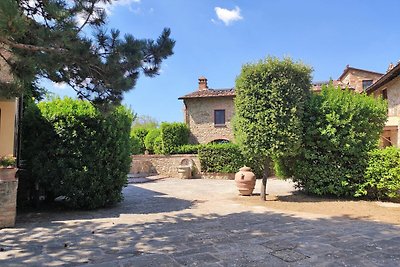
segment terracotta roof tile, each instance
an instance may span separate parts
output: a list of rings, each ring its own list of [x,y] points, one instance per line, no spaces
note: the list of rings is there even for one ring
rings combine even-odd
[[[235,96],[235,92],[234,88],[229,88],[231,89],[214,89],[198,90],[178,98],[179,99],[199,98],[214,97],[222,97]]]

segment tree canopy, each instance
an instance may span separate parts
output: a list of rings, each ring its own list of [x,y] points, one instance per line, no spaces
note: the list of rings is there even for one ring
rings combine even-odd
[[[299,62],[294,62],[288,58],[281,60],[277,58],[270,57],[253,64],[247,64],[242,67],[242,70],[236,81],[235,114],[236,117],[234,125],[235,133],[235,138],[247,156],[256,160],[259,158],[264,161],[264,172],[263,179],[264,191],[261,192],[261,196],[265,201],[265,185],[268,174],[269,160],[270,157],[279,157],[284,155],[293,154],[298,150],[301,144],[302,130],[302,119],[305,101],[310,93],[311,83],[311,68]]]
[[[113,0],[1,0],[0,5],[0,60],[5,62],[13,80],[0,79],[0,86],[2,95],[20,94],[26,88],[36,87],[38,79],[45,78],[57,83],[66,83],[76,91],[79,98],[87,99],[96,104],[101,105],[110,103],[117,104],[121,101],[123,94],[134,87],[141,72],[150,77],[158,75],[162,61],[172,54],[175,41],[170,38],[170,29],[165,28],[156,40],[146,39],[137,39],[130,34],[126,34],[122,37],[120,31],[115,29],[106,30],[106,11],[99,6],[106,4],[110,4]]]

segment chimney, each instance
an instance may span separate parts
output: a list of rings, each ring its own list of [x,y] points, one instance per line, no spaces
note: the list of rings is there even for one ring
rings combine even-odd
[[[390,63],[386,72],[386,73],[390,71],[394,68],[394,64],[392,63]]]
[[[208,89],[207,80],[204,76],[202,76],[198,79],[199,81],[199,89],[197,90],[201,91],[206,90]]]

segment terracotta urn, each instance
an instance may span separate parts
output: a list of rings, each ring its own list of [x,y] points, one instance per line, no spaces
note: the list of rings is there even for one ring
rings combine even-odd
[[[235,181],[239,191],[240,195],[251,195],[253,191],[255,186],[256,180],[255,174],[252,172],[250,167],[245,166],[241,168],[240,169],[235,175]]]

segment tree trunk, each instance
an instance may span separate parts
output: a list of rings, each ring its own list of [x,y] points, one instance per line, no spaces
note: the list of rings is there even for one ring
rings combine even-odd
[[[262,180],[260,193],[261,199],[262,201],[266,201],[266,188],[268,175],[269,167],[269,159],[266,159],[264,166],[264,170]]]

